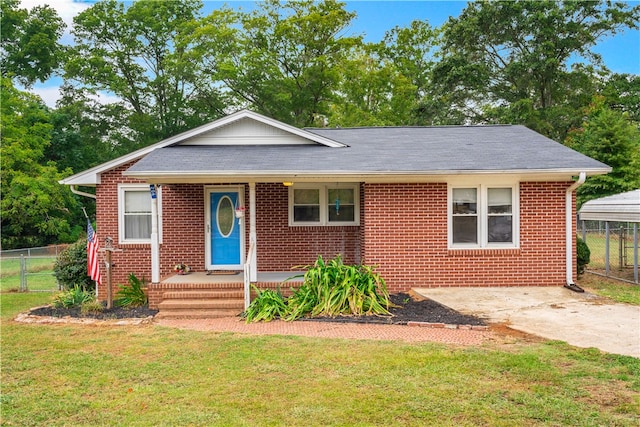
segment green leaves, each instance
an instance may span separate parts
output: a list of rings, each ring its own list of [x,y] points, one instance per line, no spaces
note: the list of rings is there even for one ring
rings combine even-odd
[[[388,309],[391,305],[385,282],[371,267],[360,265],[352,266],[343,264],[340,255],[326,263],[320,255],[313,266],[306,266],[303,284],[285,301],[281,294],[268,290],[261,292],[254,288],[258,293],[258,297],[253,301],[245,314],[246,322],[280,318],[290,321],[306,316],[327,316],[332,317],[340,315],[390,315]]]
[[[116,294],[116,305],[122,307],[139,307],[147,304],[147,296],[144,291],[145,284],[144,281],[137,278],[134,273],[130,273],[128,280],[128,285],[122,285]]]
[[[251,303],[244,314],[247,323],[251,322],[268,321],[285,317],[287,311],[287,307],[284,299],[281,293],[268,289],[261,291],[252,285],[257,294],[257,296]]]

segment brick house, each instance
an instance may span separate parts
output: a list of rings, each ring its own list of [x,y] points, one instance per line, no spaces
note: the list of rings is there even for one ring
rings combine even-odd
[[[521,126],[502,125],[487,126],[326,128],[298,129],[247,110],[243,110],[62,180],[76,193],[90,196],[78,187],[95,187],[97,231],[102,246],[107,236],[121,252],[113,253],[112,283],[125,283],[130,271],[149,280],[150,306],[178,316],[189,312],[209,316],[239,312],[249,299],[249,283],[272,288],[291,274],[291,267],[312,264],[319,254],[328,259],[340,253],[346,263],[363,263],[376,266],[393,294],[414,287],[471,286],[560,286],[573,283],[575,276],[575,190],[588,175],[609,173],[609,167]],[[193,268],[191,274],[177,277],[173,267],[182,262]]]

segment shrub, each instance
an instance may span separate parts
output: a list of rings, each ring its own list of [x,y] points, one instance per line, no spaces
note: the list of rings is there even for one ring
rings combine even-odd
[[[75,243],[69,246],[58,255],[54,265],[54,275],[62,288],[68,290],[78,286],[85,290],[91,291],[95,291],[95,284],[87,274],[87,260],[86,239],[82,238]]]
[[[122,307],[139,307],[147,304],[147,296],[143,290],[146,286],[144,278],[141,280],[136,277],[134,273],[130,273],[128,280],[128,285],[121,285],[116,295],[117,298],[115,302],[116,305]]]
[[[361,265],[344,265],[339,255],[326,264],[320,255],[313,266],[306,266],[303,285],[294,292],[287,302],[289,311],[286,320],[294,320],[307,315],[316,316],[359,315],[390,315],[388,309],[391,305],[385,281],[372,267]]]
[[[278,292],[268,289],[261,291],[252,285],[253,289],[257,292],[257,296],[251,303],[244,314],[247,323],[261,321],[268,321],[279,318],[285,317],[287,313],[287,308],[285,300],[280,292]]]
[[[82,287],[77,285],[72,288],[60,293],[54,297],[53,306],[57,308],[70,308],[81,307],[83,304],[95,301],[95,296],[93,292],[82,288]]]
[[[587,244],[584,240],[577,236],[576,244],[577,256],[577,271],[578,275],[583,274],[586,266],[590,261],[590,250]]]
[[[104,306],[101,302],[95,299],[93,299],[93,300],[82,303],[80,307],[81,314],[85,315],[88,314],[95,314],[103,312],[105,307]]]

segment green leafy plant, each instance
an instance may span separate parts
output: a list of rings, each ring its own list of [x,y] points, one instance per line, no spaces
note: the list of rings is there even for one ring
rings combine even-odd
[[[252,288],[256,291],[257,296],[251,303],[244,314],[247,323],[261,321],[269,321],[275,319],[284,317],[288,312],[285,300],[280,292],[278,292],[268,289],[261,291],[252,284]]]
[[[128,285],[120,285],[119,289],[116,295],[117,298],[115,302],[116,305],[122,307],[139,307],[147,304],[147,296],[144,291],[146,284],[144,278],[141,280],[136,277],[134,273],[130,273],[128,280]]]
[[[361,315],[390,315],[389,308],[391,304],[384,279],[369,266],[361,265],[344,265],[340,255],[326,263],[320,255],[312,266],[305,266],[304,281],[302,286],[296,290],[287,301],[289,312],[285,320],[294,320],[307,315],[316,316]]]
[[[577,260],[577,272],[579,275],[584,273],[586,266],[590,261],[590,250],[587,244],[584,240],[577,236],[576,242]]]
[[[81,307],[83,304],[95,301],[95,296],[93,292],[82,288],[82,287],[77,285],[67,290],[60,293],[54,297],[53,306],[57,308],[68,308]]]
[[[96,299],[91,299],[93,300],[83,302],[80,307],[81,314],[94,314],[103,312],[105,307],[101,302]]]
[[[59,254],[54,265],[54,274],[58,282],[63,288],[68,290],[78,286],[87,290],[95,291],[95,284],[87,274],[87,243],[84,237],[79,240],[68,247]]]

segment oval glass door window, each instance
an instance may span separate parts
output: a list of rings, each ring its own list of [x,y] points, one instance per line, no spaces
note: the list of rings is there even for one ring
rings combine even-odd
[[[230,236],[233,230],[235,222],[234,207],[233,203],[229,196],[222,196],[219,201],[217,208],[216,219],[218,231],[221,236],[226,238]]]

